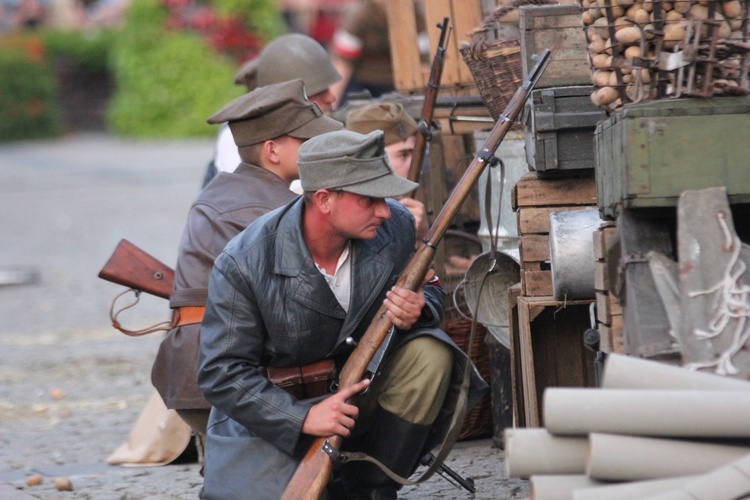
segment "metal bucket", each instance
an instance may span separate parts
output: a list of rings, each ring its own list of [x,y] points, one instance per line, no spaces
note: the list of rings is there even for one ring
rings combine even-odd
[[[464,278],[454,291],[453,298],[456,308],[466,319],[472,319],[475,312],[477,321],[487,328],[504,346],[510,347],[508,302],[507,297],[507,289],[520,281],[520,266],[514,259],[505,254],[498,251],[494,256],[489,252],[481,254],[474,260],[465,274]],[[458,293],[462,290],[465,304],[459,304]]]
[[[601,222],[598,209],[586,209],[555,212],[550,213],[550,260],[553,294],[556,300],[575,299],[595,299],[594,277],[595,271],[595,260],[593,250],[593,232],[600,226]]]

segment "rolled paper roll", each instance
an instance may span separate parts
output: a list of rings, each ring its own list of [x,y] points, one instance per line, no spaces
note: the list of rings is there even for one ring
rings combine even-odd
[[[601,388],[648,389],[670,389],[750,391],[750,382],[743,380],[721,376],[711,373],[695,371],[661,362],[647,360],[632,356],[610,353],[605,360]]]
[[[505,434],[506,469],[509,477],[516,477],[527,478],[533,475],[554,474],[581,474],[585,471],[588,445],[588,439],[584,437],[558,437],[550,435],[545,429],[535,428],[506,428]]]
[[[750,496],[750,454],[731,463],[700,476],[692,478],[675,489],[664,493],[645,497],[648,500],[733,500]]]
[[[750,418],[740,418],[750,414],[750,394],[744,391],[658,390],[575,388],[547,388],[543,400],[545,428],[553,435],[586,435],[593,432],[642,436],[704,438],[750,438]]]
[[[589,488],[602,485],[602,482],[592,480],[585,475],[568,474],[564,475],[532,475],[529,480],[530,482],[530,496],[531,500],[570,500],[574,491],[578,489]]]
[[[606,481],[636,481],[690,475],[703,474],[740,458],[750,452],[750,445],[674,439],[665,439],[593,433],[589,435],[589,456],[587,461],[586,474],[592,479]]]
[[[575,489],[572,493],[571,500],[624,500],[643,499],[645,496],[657,494],[671,490],[684,484],[697,476],[682,476],[662,479],[657,479],[642,481],[635,481],[604,485],[604,483],[599,482],[599,486]]]

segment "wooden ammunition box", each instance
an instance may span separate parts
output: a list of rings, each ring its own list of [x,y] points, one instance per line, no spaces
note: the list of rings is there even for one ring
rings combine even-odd
[[[629,105],[598,124],[595,133],[595,144],[597,201],[602,218],[614,219],[622,208],[675,207],[682,191],[723,186],[727,187],[730,203],[750,203],[750,176],[747,172],[750,149],[748,134],[750,127],[750,97],[739,97],[692,98],[655,101]]]
[[[524,6],[519,7],[520,40],[524,75],[534,66],[533,56],[541,53],[546,47],[551,51],[549,64],[535,87],[542,88],[582,85],[591,84],[591,73],[587,55],[587,40],[582,26],[580,5],[567,3],[554,5]]]
[[[606,114],[591,102],[590,97],[594,86],[585,85],[539,89],[533,91],[531,97],[526,104],[526,112],[524,121],[526,154],[527,162],[530,168],[539,172],[557,173],[561,171],[592,170],[595,166],[595,144],[594,135],[598,122],[607,118]]]

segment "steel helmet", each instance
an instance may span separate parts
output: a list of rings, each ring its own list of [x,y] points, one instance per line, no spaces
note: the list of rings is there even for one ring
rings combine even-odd
[[[243,65],[238,72],[235,78],[235,83],[244,83],[250,91],[254,88],[301,78],[304,82],[307,95],[311,96],[324,91],[342,78],[331,63],[329,55],[322,45],[312,38],[302,34],[294,33],[278,37],[265,46],[259,57]]]

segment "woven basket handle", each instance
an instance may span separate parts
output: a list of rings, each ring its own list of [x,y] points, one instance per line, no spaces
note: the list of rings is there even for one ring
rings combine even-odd
[[[486,48],[486,33],[494,28],[499,19],[513,11],[519,7],[527,5],[549,5],[558,4],[558,2],[553,0],[514,0],[506,4],[499,6],[495,11],[484,18],[481,25],[467,34],[471,37],[468,56],[475,60],[484,60],[481,54]]]

